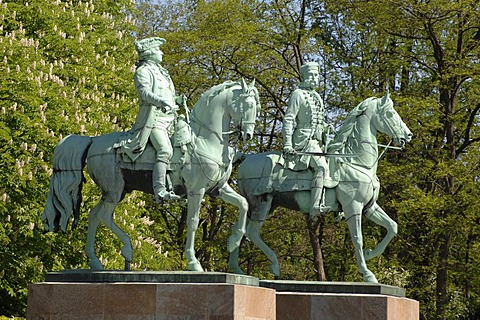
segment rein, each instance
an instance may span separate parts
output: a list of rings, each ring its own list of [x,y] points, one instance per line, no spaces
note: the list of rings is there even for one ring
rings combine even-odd
[[[223,135],[230,135],[230,134],[238,132],[238,130],[235,130],[223,132],[218,132],[212,129],[200,121],[196,116],[194,112],[192,112],[191,115],[191,122],[198,124],[201,128],[208,130],[207,131],[216,135],[220,142],[223,142]]]
[[[392,142],[392,140],[391,139],[387,146],[386,145],[375,143],[370,142],[366,141],[362,141],[362,143],[363,143],[369,144],[373,146],[382,147],[386,149],[384,150],[389,149],[398,150],[402,150],[402,147],[400,147],[390,146]]]
[[[354,165],[348,162],[344,163],[346,164],[354,169],[357,166],[370,170],[375,166],[384,155],[388,148],[389,149],[400,150],[402,149],[398,147],[390,146],[392,142],[392,140],[391,139],[387,145],[369,142],[367,141],[363,141],[360,143],[368,144],[372,146],[379,147],[383,147],[384,149],[373,163],[371,166],[362,165],[357,163]]]
[[[378,144],[377,143],[376,146],[380,146],[384,147],[384,149],[380,155],[378,156],[376,160],[372,166],[376,164],[384,155],[387,150],[387,149],[392,148],[392,149],[397,147],[390,147],[390,146],[392,142],[392,140],[391,139],[387,145],[382,145]],[[375,145],[375,144],[371,143],[369,144],[371,145]]]
[[[231,130],[232,131],[218,132],[213,130],[203,123],[197,118],[195,114],[195,109],[191,114],[191,121],[198,124],[200,127],[206,129],[207,131],[216,135],[220,142],[223,142],[223,135],[228,135],[239,132],[240,131],[239,129]],[[240,94],[235,100],[231,101],[231,104],[235,104],[239,101],[242,96]],[[254,124],[256,120],[251,120],[253,121],[241,121],[241,123],[250,124]],[[240,104],[240,109],[239,111],[242,115],[243,111],[243,104]],[[228,98],[229,97],[225,96],[225,105],[228,106]]]
[[[364,167],[369,170],[371,169],[375,166],[384,155],[388,148],[389,149],[398,150],[402,150],[402,148],[400,147],[391,146],[393,140],[390,140],[388,144],[386,145],[375,143],[374,143],[367,141],[363,141],[360,143],[368,144],[375,147],[383,147],[384,149],[377,158],[371,166],[361,166]]]

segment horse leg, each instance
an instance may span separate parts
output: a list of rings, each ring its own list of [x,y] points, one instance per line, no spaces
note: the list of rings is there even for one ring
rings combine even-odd
[[[371,207],[369,208],[365,216],[370,220],[379,225],[386,228],[387,232],[386,236],[382,240],[374,249],[368,249],[364,251],[365,260],[369,260],[382,254],[390,242],[397,233],[397,223],[387,215],[381,207],[376,203]]]
[[[121,249],[121,254],[125,260],[125,269],[128,270],[130,269],[130,264],[133,259],[133,249],[130,238],[113,220],[113,214],[116,207],[118,203],[118,201],[112,203],[104,200],[100,200],[103,202],[103,211],[99,211],[98,218],[108,228],[119,238],[123,245]]]
[[[363,274],[364,280],[366,282],[372,282],[376,283],[378,282],[375,276],[367,267],[363,252],[363,246],[362,223],[362,216],[360,212],[352,214],[346,212],[347,216],[346,222],[349,228],[350,233],[353,244],[356,257],[357,265],[359,272]]]
[[[231,251],[230,251],[228,263],[229,268],[233,273],[243,275],[245,274],[241,268],[240,269],[239,262],[238,264],[239,258],[240,246],[238,246]],[[248,228],[248,224],[249,222],[247,219],[246,227]]]
[[[188,192],[187,224],[187,236],[185,248],[185,255],[188,262],[187,269],[191,271],[203,271],[202,267],[195,255],[195,247],[194,249],[195,235],[198,227],[199,221],[199,213],[201,202],[204,196],[205,192],[205,188],[201,188],[196,193],[192,192]]]
[[[87,238],[86,245],[86,254],[89,259],[89,265],[92,270],[103,270],[103,266],[98,258],[95,253],[95,240],[97,229],[101,221],[98,216],[98,213],[102,211],[104,203],[102,199],[89,213],[89,218]]]
[[[240,195],[229,185],[225,184],[222,188],[219,189],[219,198],[230,204],[234,205],[239,208],[239,218],[232,228],[232,234],[229,239],[228,244],[228,251],[231,252],[240,246],[241,241],[245,233],[248,208],[248,203],[246,199]]]
[[[252,214],[253,217],[257,217],[257,220],[249,220],[247,227],[247,237],[265,254],[267,258],[271,261],[270,270],[274,275],[277,280],[280,276],[280,267],[276,253],[264,242],[261,236],[260,231],[264,223],[266,218],[272,207],[273,195],[268,193],[266,196],[256,198],[258,202],[255,206],[255,210]]]
[[[266,244],[264,242],[260,235],[260,231],[262,224],[263,226],[264,221],[255,221],[247,220],[246,229],[246,234],[247,238],[253,242],[267,257],[271,261],[270,270],[274,275],[277,280],[280,275],[280,268],[279,264],[278,259],[274,251]],[[234,273],[243,275],[245,273],[241,269],[238,263],[239,257],[239,251],[240,247],[236,247],[233,251],[230,252],[229,261],[229,269],[233,271]]]
[[[245,274],[238,264],[240,247],[238,247],[231,251],[229,255],[229,259],[228,264],[229,268],[233,273],[243,275]]]
[[[267,258],[271,261],[270,270],[274,275],[277,280],[280,276],[280,267],[279,262],[277,256],[273,250],[264,242],[260,234],[260,230],[265,221],[249,221],[247,228],[247,237],[265,254]]]

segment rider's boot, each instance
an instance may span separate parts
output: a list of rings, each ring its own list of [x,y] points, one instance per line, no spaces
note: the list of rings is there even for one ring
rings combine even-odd
[[[166,188],[166,173],[168,164],[162,161],[158,161],[154,163],[152,179],[155,201],[158,203],[162,203],[169,200],[179,200],[181,197],[177,195],[172,191],[168,191]]]
[[[328,206],[325,206],[324,202],[323,193],[324,181],[323,172],[317,173],[312,181],[311,196],[311,203],[312,205],[310,211],[310,217],[312,218],[318,215],[324,214],[328,213],[332,208]]]

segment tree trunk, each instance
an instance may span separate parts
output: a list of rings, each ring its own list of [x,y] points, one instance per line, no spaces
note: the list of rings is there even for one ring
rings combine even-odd
[[[448,302],[447,288],[448,272],[448,262],[450,250],[450,243],[451,237],[450,233],[447,233],[442,240],[439,250],[439,261],[437,266],[436,289],[436,300],[437,304],[436,311],[436,319],[441,320],[445,319],[445,315],[446,305]]]
[[[318,220],[310,219],[312,218],[307,217],[307,227],[308,229],[310,242],[313,250],[314,263],[315,273],[317,281],[327,281],[326,277],[322,252],[320,239],[323,237],[323,226],[323,217],[318,218]],[[319,231],[317,235],[317,230]]]

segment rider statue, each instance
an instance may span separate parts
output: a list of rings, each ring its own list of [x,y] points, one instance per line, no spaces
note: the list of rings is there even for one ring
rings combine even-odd
[[[311,185],[311,202],[310,217],[329,212],[331,208],[324,205],[323,195],[324,179],[328,171],[328,167],[325,157],[306,154],[301,153],[317,152],[321,153],[326,141],[326,130],[327,126],[325,121],[326,113],[323,102],[319,94],[315,90],[319,85],[319,67],[318,63],[312,62],[307,62],[300,67],[300,75],[301,81],[298,88],[293,91],[288,101],[288,105],[283,122],[283,130],[284,151],[287,167],[295,171],[305,170],[310,167],[314,173]]]
[[[139,56],[134,77],[134,82],[139,100],[139,111],[135,122],[132,128],[135,136],[123,148],[133,161],[143,152],[149,140],[157,152],[153,169],[152,181],[155,200],[159,203],[168,200],[177,200],[181,197],[166,189],[166,174],[173,151],[169,136],[175,119],[177,107],[176,102],[180,105],[184,104],[185,96],[175,96],[175,88],[167,70],[161,64],[163,57],[163,53],[158,47],[166,42],[164,38],[153,37],[134,42]]]

